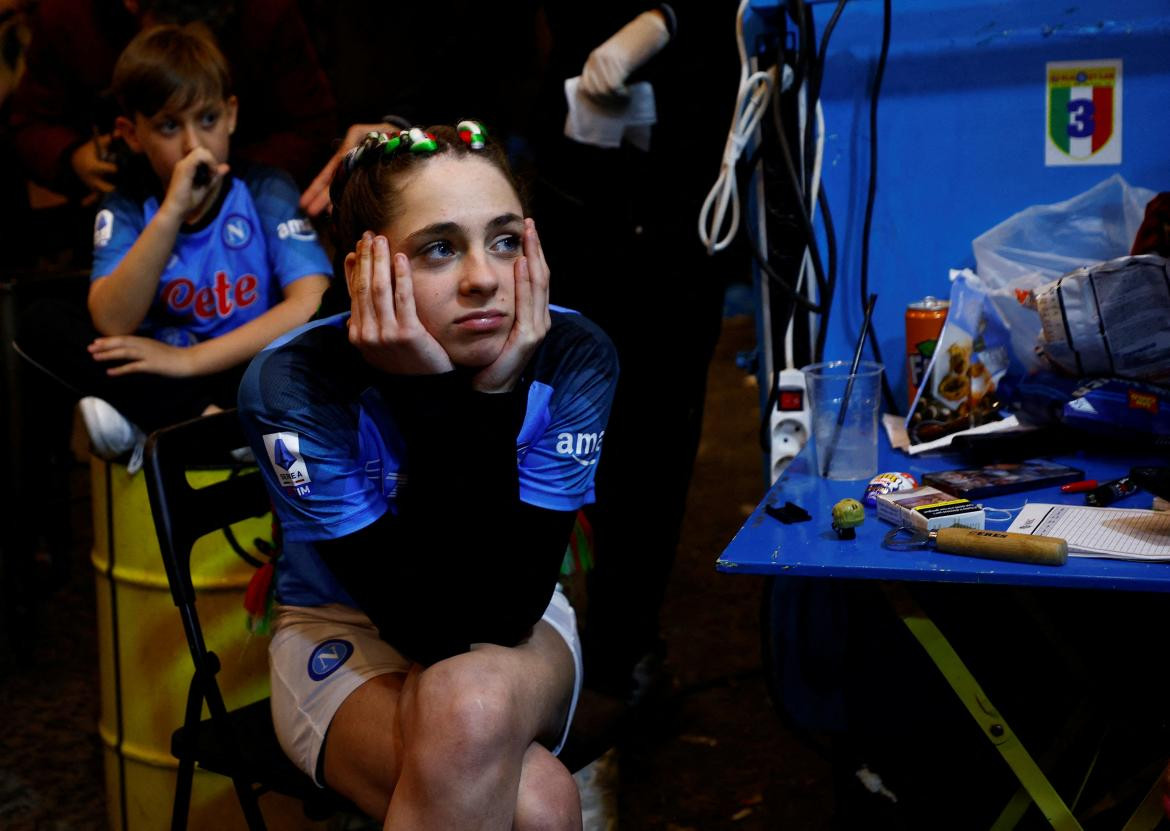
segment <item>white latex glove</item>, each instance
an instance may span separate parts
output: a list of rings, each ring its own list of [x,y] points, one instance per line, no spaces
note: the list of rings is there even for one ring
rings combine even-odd
[[[602,102],[610,102],[628,97],[625,82],[628,76],[652,57],[666,45],[670,38],[669,31],[661,13],[656,11],[647,11],[638,15],[590,53],[581,72],[580,93]]]

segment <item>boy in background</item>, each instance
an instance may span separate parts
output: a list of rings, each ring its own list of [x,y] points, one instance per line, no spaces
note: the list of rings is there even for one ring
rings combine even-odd
[[[227,163],[238,110],[226,61],[208,31],[199,24],[161,26],[143,31],[130,42],[115,66],[112,90],[121,110],[115,129],[134,155],[119,174],[119,187],[104,199],[94,225],[94,260],[87,302],[91,319],[56,302],[28,313],[17,347],[34,363],[66,385],[76,396],[96,453],[114,459],[134,450],[129,467],[137,471],[145,435],[154,429],[234,405],[236,389],[247,361],[271,340],[311,318],[328,283],[329,263],[312,227],[297,208],[298,190],[287,175],[269,168]]]

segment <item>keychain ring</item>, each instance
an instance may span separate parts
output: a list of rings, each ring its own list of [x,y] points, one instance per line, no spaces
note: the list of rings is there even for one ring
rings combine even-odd
[[[927,547],[929,540],[928,532],[906,526],[900,526],[890,530],[884,537],[883,542],[884,547],[895,550],[913,550]]]

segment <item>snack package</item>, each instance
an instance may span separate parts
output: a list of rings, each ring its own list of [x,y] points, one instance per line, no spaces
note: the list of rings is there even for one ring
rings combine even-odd
[[[968,271],[952,272],[953,281],[950,310],[924,378],[906,422],[906,426],[911,446],[934,441],[959,432],[1000,420],[998,387],[1011,361],[1010,336],[999,315],[976,277]]]
[[[1158,382],[1170,381],[1170,270],[1166,258],[1151,254],[1123,257],[1080,268],[1022,295],[1020,302],[1038,312],[1042,328],[1037,349],[1056,369],[1075,376],[1111,376]]]
[[[875,507],[877,496],[910,489],[918,487],[918,482],[912,474],[904,472],[886,472],[875,475],[866,486],[861,502],[866,506]]]
[[[1060,420],[1067,425],[1091,432],[1115,435],[1141,435],[1155,437],[1170,436],[1170,391],[1149,384],[1121,379],[1103,378],[1086,382],[1074,391],[1060,413]]]

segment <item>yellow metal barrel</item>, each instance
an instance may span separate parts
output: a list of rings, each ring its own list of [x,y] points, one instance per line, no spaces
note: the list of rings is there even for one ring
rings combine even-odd
[[[95,569],[101,688],[100,734],[103,744],[110,827],[113,831],[153,831],[169,827],[178,765],[170,750],[170,735],[181,724],[193,666],[178,612],[173,604],[156,536],[143,475],[129,476],[124,466],[92,457],[91,484],[94,537],[92,559]],[[239,557],[223,532],[200,539],[192,555],[192,578],[198,594],[197,608],[207,643],[223,664],[218,680],[229,710],[268,696],[267,639],[247,632],[242,598],[254,568]],[[229,778],[195,769],[189,828],[225,831],[246,826]],[[260,802],[270,828],[317,828],[304,818],[299,802],[269,793]],[[244,550],[258,557],[252,540],[272,538],[269,515],[232,526],[234,536]],[[208,470],[189,473],[195,486],[228,477],[229,470]]]

